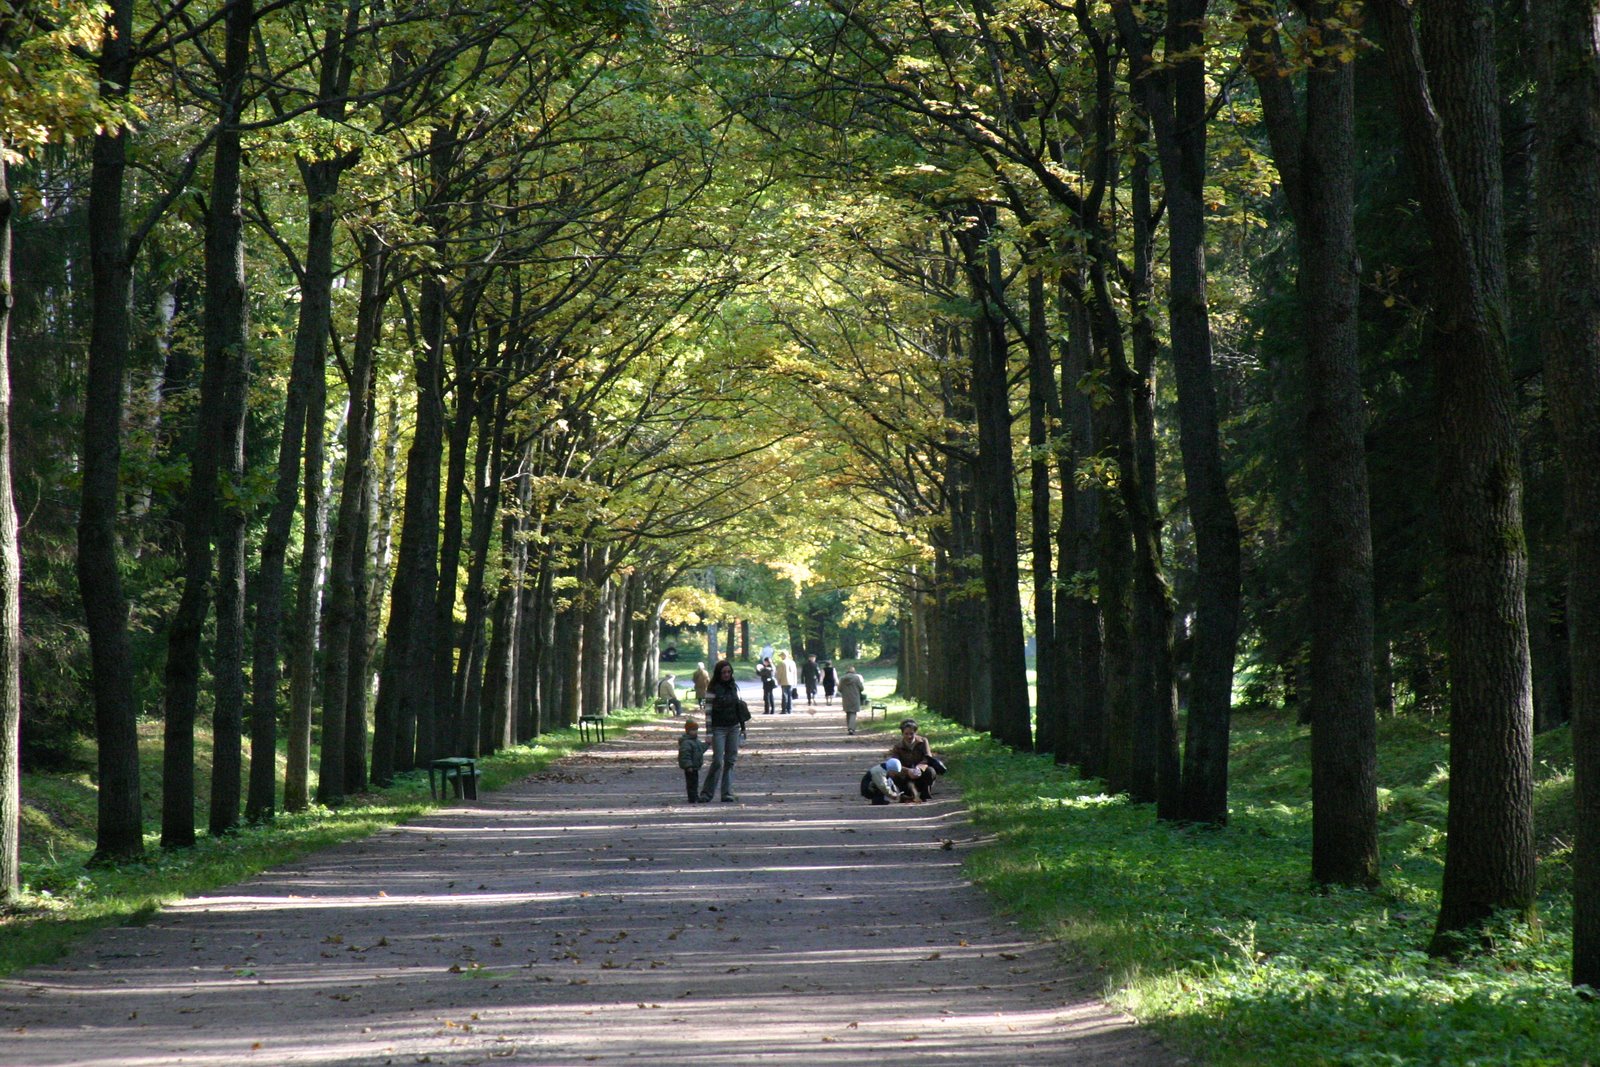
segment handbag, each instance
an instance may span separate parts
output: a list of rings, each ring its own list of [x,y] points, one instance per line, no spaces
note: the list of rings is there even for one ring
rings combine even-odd
[[[943,776],[947,773],[947,768],[945,763],[937,757],[930,754],[927,759],[927,765],[934,770],[936,774]]]

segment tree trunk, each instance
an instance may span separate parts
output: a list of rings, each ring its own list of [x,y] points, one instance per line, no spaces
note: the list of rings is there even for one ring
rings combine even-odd
[[[1162,559],[1160,510],[1157,498],[1155,367],[1159,344],[1150,310],[1154,286],[1155,223],[1151,197],[1148,154],[1136,148],[1130,181],[1134,265],[1128,284],[1129,304],[1134,308],[1130,332],[1134,358],[1131,371],[1121,366],[1120,345],[1110,345],[1119,373],[1128,375],[1132,438],[1128,447],[1137,467],[1137,479],[1122,479],[1135,547],[1133,627],[1136,680],[1134,763],[1138,792],[1156,800],[1158,818],[1183,819],[1173,661],[1173,605]]]
[[[415,365],[418,399],[417,420],[406,462],[405,501],[381,678],[375,709],[371,780],[378,786],[389,785],[395,772],[415,766],[418,717],[432,700],[434,599],[437,561],[440,458],[442,439],[442,287],[434,280],[425,280],[422,307],[424,346]]]
[[[1361,385],[1358,328],[1359,274],[1354,226],[1355,160],[1353,61],[1339,54],[1348,43],[1330,2],[1305,3],[1326,48],[1313,56],[1307,73],[1304,133],[1274,41],[1259,36],[1256,79],[1262,95],[1268,130],[1298,232],[1300,297],[1306,342],[1305,462],[1309,486],[1307,518],[1310,563],[1306,591],[1311,629],[1309,716],[1312,729],[1312,875],[1321,883],[1373,887],[1379,880],[1373,656],[1374,645],[1373,570],[1365,444],[1366,411]]]
[[[77,564],[79,590],[85,613],[91,657],[91,683],[95,704],[98,780],[95,862],[113,863],[143,856],[143,823],[137,728],[138,704],[135,700],[127,605],[117,558],[117,520],[119,515],[122,400],[125,367],[131,343],[133,252],[127,240],[123,199],[128,135],[120,129],[98,133],[93,141],[89,204],[89,245],[93,300],[85,401]],[[113,0],[98,70],[100,92],[112,102],[126,97],[132,74],[132,0]]]
[[[1032,750],[1031,713],[1027,683],[1019,587],[1017,522],[1004,312],[996,306],[1004,299],[999,249],[988,239],[994,223],[992,208],[979,207],[979,227],[962,235],[963,256],[981,311],[974,325],[971,356],[973,405],[979,435],[975,499],[987,611],[989,704],[993,718],[991,732],[1004,743],[1018,750]]]
[[[1204,23],[1209,0],[1172,0],[1167,7],[1165,54],[1182,57],[1158,69],[1129,0],[1116,3],[1119,30],[1129,50],[1133,81],[1153,127],[1164,180],[1169,246],[1168,315],[1178,400],[1180,443],[1196,553],[1196,602],[1182,815],[1191,820],[1214,823],[1226,822],[1227,762],[1233,675],[1239,632],[1241,551],[1237,518],[1229,494],[1222,460],[1206,288],[1205,240],[1206,114],[1209,103],[1205,83]]]
[[[21,717],[20,656],[21,651],[20,598],[21,582],[17,519],[13,498],[11,459],[11,400],[9,340],[10,313],[13,303],[12,280],[12,221],[14,205],[9,182],[9,165],[3,161],[4,140],[0,140],[0,904],[12,903],[20,896],[20,721]]]
[[[232,831],[238,825],[241,805],[246,569],[245,441],[249,375],[248,293],[244,258],[241,121],[255,12],[253,0],[231,0],[225,20],[225,47],[219,132],[214,157],[207,239],[206,360],[224,365],[218,461],[226,471],[228,491],[217,510],[217,619],[213,660],[214,698],[209,830],[214,835]]]
[[[331,320],[334,226],[329,190],[322,190],[322,167],[304,167],[308,213],[308,233],[293,361],[286,393],[274,496],[263,535],[255,594],[256,603],[252,682],[252,755],[247,817],[254,821],[272,818],[275,802],[276,729],[281,662],[279,642],[283,609],[283,570],[297,501],[302,442],[305,430],[307,394]],[[303,808],[308,768],[292,724],[286,777],[286,808],[294,797]]]
[[[348,382],[349,397],[344,468],[332,546],[325,618],[321,753],[319,762],[318,801],[333,806],[360,783],[348,780],[351,767],[360,768],[364,761],[350,758],[351,750],[364,748],[365,721],[352,714],[351,685],[360,686],[360,676],[352,672],[352,650],[365,636],[357,624],[364,591],[360,575],[364,571],[367,534],[364,518],[371,466],[372,389],[381,304],[382,249],[377,238],[369,233],[363,240],[361,294],[356,337]]]
[[[1075,681],[1066,687],[1070,698],[1062,708],[1065,744],[1057,753],[1057,761],[1077,764],[1086,777],[1100,777],[1106,770],[1106,702],[1103,636],[1099,604],[1081,589],[1081,579],[1093,574],[1098,568],[1100,490],[1078,484],[1079,461],[1096,453],[1095,418],[1086,380],[1093,366],[1094,341],[1092,319],[1078,279],[1063,279],[1058,298],[1067,334],[1062,353],[1063,410],[1068,445],[1058,454],[1059,478],[1067,494],[1057,532],[1058,552],[1065,578],[1058,588],[1058,616],[1071,659],[1062,676],[1070,674]]]
[[[1538,30],[1538,256],[1540,264],[1541,342],[1545,352],[1548,402],[1561,444],[1564,471],[1568,551],[1567,622],[1571,668],[1576,827],[1572,866],[1574,915],[1571,983],[1600,989],[1600,439],[1595,432],[1600,423],[1600,175],[1593,163],[1600,140],[1600,41],[1591,0],[1534,0],[1531,17]]]
[[[305,447],[301,556],[298,567],[290,657],[287,773],[285,787],[285,810],[298,811],[307,807],[315,690],[319,589],[326,519],[322,479],[326,413],[325,367],[318,366],[306,392]],[[317,797],[320,804],[335,805],[342,794],[342,768],[319,767]],[[333,725],[334,741],[342,743],[341,725]],[[326,761],[328,724],[324,723],[323,754]]]
[[[462,635],[455,623],[455,608],[464,535],[462,504],[466,486],[467,456],[473,424],[478,410],[477,376],[473,370],[472,341],[463,333],[452,346],[456,354],[456,407],[448,434],[448,456],[443,493],[443,512],[437,584],[434,605],[433,692],[438,713],[431,735],[419,729],[419,760],[451,756],[458,741],[455,679],[458,648],[462,648]]]
[[[480,751],[491,754],[512,744],[514,682],[518,641],[516,630],[519,619],[518,584],[521,576],[511,546],[515,522],[507,517],[502,524],[502,554],[504,570],[492,611],[492,633],[486,654],[485,691],[480,738]]]
[[[230,431],[235,423],[228,409],[239,402],[235,386],[242,378],[246,330],[240,185],[241,141],[237,125],[248,58],[248,36],[253,17],[252,0],[230,0],[225,21],[226,44],[205,244],[206,278],[203,319],[204,361],[195,436],[183,514],[184,585],[178,609],[169,630],[165,670],[162,847],[186,847],[194,844],[194,727],[200,672],[200,641],[211,598],[213,528],[217,523],[219,476],[225,458],[232,469],[233,447]],[[226,730],[232,712],[221,704],[234,683],[222,679],[233,652],[224,648],[223,629],[236,638],[238,620],[220,618],[216,666],[218,688],[214,722]],[[223,583],[231,585],[237,552],[230,546]],[[214,738],[224,765],[228,761],[229,737]],[[229,530],[242,529],[242,522],[229,521]],[[213,778],[227,772],[214,764]],[[234,591],[229,590],[229,611],[233,610]]]
[[[486,629],[490,603],[485,578],[499,503],[499,489],[503,471],[503,440],[504,416],[497,398],[481,396],[478,403],[478,426],[472,499],[472,525],[468,547],[468,574],[465,596],[466,615],[460,661],[454,681],[453,697],[457,719],[456,747],[461,754],[476,755],[480,751],[483,728],[482,683],[486,653]],[[492,328],[487,350],[493,354],[497,347]],[[485,391],[490,377],[485,375]]]
[[[1430,237],[1434,307],[1426,346],[1436,382],[1439,528],[1442,532],[1451,685],[1450,808],[1441,910],[1430,952],[1453,955],[1497,911],[1531,912],[1535,891],[1531,796],[1531,687],[1524,594],[1527,564],[1521,512],[1521,476],[1504,326],[1506,309],[1496,296],[1494,255],[1483,253],[1488,241],[1472,227],[1498,223],[1479,198],[1477,214],[1458,200],[1456,190],[1482,190],[1500,164],[1492,117],[1483,117],[1474,136],[1456,135],[1449,158],[1407,4],[1399,0],[1372,0],[1395,88],[1399,121]],[[1438,51],[1441,85],[1462,96],[1483,99],[1477,83],[1494,77],[1489,4],[1474,4],[1471,12],[1446,15],[1471,24],[1471,34],[1448,36],[1453,45]],[[1460,114],[1473,108],[1453,103],[1440,109]]]

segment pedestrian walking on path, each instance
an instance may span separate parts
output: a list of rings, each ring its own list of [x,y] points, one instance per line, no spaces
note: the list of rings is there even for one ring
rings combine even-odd
[[[711,736],[712,764],[699,796],[700,802],[709,802],[720,787],[721,801],[730,802],[738,800],[733,791],[733,769],[738,757],[740,740],[745,736],[749,712],[746,703],[740,698],[731,663],[723,659],[715,665],[706,694],[708,723]]]
[[[848,735],[855,735],[857,728],[857,717],[864,701],[865,680],[852,665],[839,680],[839,689],[842,708],[845,716]]]
[[[780,693],[781,714],[787,715],[792,712],[796,685],[798,680],[796,665],[790,661],[784,652],[779,651],[775,663],[775,674]]]

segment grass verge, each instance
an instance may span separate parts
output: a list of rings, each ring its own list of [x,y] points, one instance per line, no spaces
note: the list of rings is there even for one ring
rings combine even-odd
[[[147,861],[110,868],[89,868],[86,864],[92,850],[96,797],[87,775],[23,776],[23,898],[19,906],[0,912],[0,976],[58,957],[75,939],[95,929],[141,921],[168,902],[245,879],[262,870],[336,843],[364,836],[433,810],[425,771],[402,772],[389,787],[356,796],[337,808],[317,806],[221,837],[201,836],[194,849],[161,850],[154,821],[146,835]],[[480,761],[480,789],[492,790],[513,782],[584,746],[573,729],[563,729]],[[155,820],[159,817],[160,728],[141,730],[141,765],[146,779],[145,812]],[[655,717],[649,709],[635,708],[612,713],[609,719],[614,733]],[[197,738],[197,797],[206,796],[209,786],[209,747]],[[197,803],[197,822],[205,824],[204,801]]]
[[[1424,952],[1437,913],[1446,813],[1446,737],[1431,724],[1408,719],[1387,720],[1380,728],[1380,794],[1384,881],[1377,891],[1328,890],[1310,882],[1309,736],[1305,728],[1267,716],[1240,714],[1235,721],[1230,825],[1221,829],[1170,826],[1155,821],[1152,807],[1105,795],[1100,782],[1074,778],[1045,757],[1014,754],[986,737],[924,717],[924,733],[951,761],[966,803],[995,841],[969,860],[969,871],[1004,912],[1041,936],[1066,944],[1103,974],[1108,998],[1154,1028],[1175,1047],[1209,1064],[1481,1064],[1560,1065],[1600,1063],[1600,1010],[1568,987],[1571,938],[1569,847],[1573,811],[1570,736],[1564,729],[1538,738],[1536,820],[1541,835],[1539,924],[1502,924],[1486,951],[1458,965],[1430,959]]]

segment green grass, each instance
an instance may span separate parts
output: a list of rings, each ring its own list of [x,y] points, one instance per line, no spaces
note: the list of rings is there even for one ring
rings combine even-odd
[[[143,779],[148,860],[109,868],[86,866],[94,845],[96,793],[87,773],[23,776],[22,855],[23,898],[19,906],[0,912],[0,976],[58,957],[78,936],[102,927],[140,921],[168,902],[244,879],[262,870],[336,843],[364,836],[433,810],[425,771],[401,773],[390,787],[357,796],[338,808],[316,807],[220,837],[202,835],[194,848],[165,851],[159,848],[161,744],[159,723],[141,727],[141,774]],[[533,743],[509,749],[481,761],[480,789],[493,790],[518,779],[581,747],[574,728],[543,735]],[[197,738],[197,826],[206,823],[210,762],[205,736]],[[613,732],[654,715],[641,707],[612,713]]]
[[[1434,724],[1403,719],[1382,723],[1380,749],[1383,885],[1374,892],[1322,889],[1309,879],[1310,828],[1307,730],[1255,714],[1236,717],[1230,825],[1222,829],[1168,826],[1155,821],[1152,809],[1103,794],[1100,782],[1076,780],[1044,758],[1010,753],[990,740],[933,720],[923,724],[936,750],[950,759],[968,805],[996,841],[969,861],[969,871],[1006,913],[1041,935],[1068,945],[1101,972],[1108,996],[1190,1055],[1215,1064],[1600,1064],[1600,1009],[1574,995],[1567,982],[1571,945],[1570,875],[1566,864],[1572,819],[1570,736],[1562,730],[1538,739],[1536,814],[1542,846],[1538,926],[1503,924],[1488,951],[1457,965],[1424,955],[1437,909],[1444,851],[1446,738]]]

